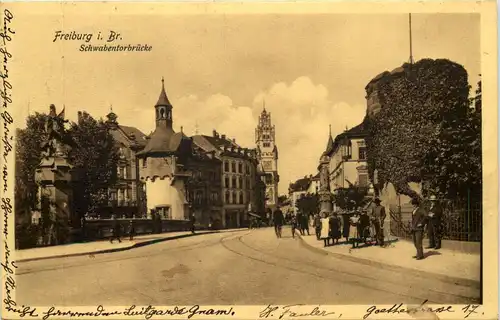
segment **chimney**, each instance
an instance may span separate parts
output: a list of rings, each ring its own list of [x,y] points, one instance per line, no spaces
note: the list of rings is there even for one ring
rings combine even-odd
[[[213,137],[217,137],[217,131],[215,130],[213,130]]]
[[[83,111],[78,111],[77,116],[77,120],[78,124],[81,124],[83,115],[82,112]]]
[[[226,139],[226,135],[224,134],[220,136],[222,137],[221,138],[225,140]]]
[[[232,140],[233,144],[234,143],[236,142],[234,137]]]

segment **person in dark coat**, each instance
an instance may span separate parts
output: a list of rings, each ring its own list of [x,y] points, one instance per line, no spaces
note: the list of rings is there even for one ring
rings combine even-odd
[[[315,232],[317,240],[320,240],[321,230],[321,218],[319,214],[320,213],[316,213],[314,217],[313,224],[314,229],[315,227]]]
[[[423,238],[424,230],[426,223],[426,218],[427,220],[425,209],[421,205],[420,200],[416,198],[412,200],[412,204],[414,208],[412,212],[412,216],[411,229],[413,237],[413,240],[417,253],[413,258],[420,260],[424,259],[423,246]]]
[[[441,238],[442,232],[441,234],[442,213],[442,209],[437,200],[436,196],[432,195],[429,199],[431,203],[428,212],[428,226],[427,230],[429,239],[429,246],[427,249],[435,248],[436,249],[441,249]]]
[[[193,235],[195,232],[195,225],[196,219],[194,214],[192,214],[190,220],[190,230],[192,233]]]
[[[349,239],[350,223],[350,216],[346,211],[345,213],[340,216],[342,216],[343,236],[346,240],[346,243],[349,243]]]
[[[299,228],[299,224],[295,215],[292,215],[290,219],[291,228],[292,234],[292,238],[295,238],[295,233],[297,228]]]
[[[300,212],[298,212],[295,216],[298,226],[299,231],[301,235],[304,235],[304,231],[302,227],[303,227],[302,224],[302,213]]]
[[[308,215],[306,214],[302,214],[301,216],[301,220],[300,222],[302,231],[302,235],[305,235],[306,231],[308,236],[309,234],[310,236],[309,229],[309,224]]]
[[[120,235],[121,227],[121,226],[115,215],[112,215],[112,236],[110,240],[111,244],[116,239],[121,243]]]
[[[338,242],[342,235],[341,228],[342,230],[342,221],[340,217],[338,216],[337,212],[334,212],[330,218],[329,222],[330,226],[330,237],[332,240],[332,244],[338,244]]]
[[[376,245],[384,246],[384,234],[383,230],[384,226],[384,221],[386,217],[385,208],[381,205],[381,201],[378,197],[374,201],[375,205],[372,209],[371,213],[371,217],[372,223],[375,229]]]
[[[273,216],[273,221],[277,238],[281,238],[281,230],[284,223],[284,216],[281,210],[279,208],[275,210]]]
[[[130,220],[129,225],[129,240],[132,241],[135,234],[135,229],[134,225],[133,220]]]
[[[360,217],[359,230],[359,232],[358,232],[362,241],[366,243],[367,239],[369,235],[370,219],[368,215],[366,210],[363,210]]]

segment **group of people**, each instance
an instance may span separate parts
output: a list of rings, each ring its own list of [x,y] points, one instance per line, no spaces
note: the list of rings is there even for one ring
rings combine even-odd
[[[371,210],[369,215],[367,210],[355,210],[341,215],[337,212],[330,213],[324,212],[315,215],[313,223],[315,229],[317,240],[323,240],[325,247],[330,246],[330,240],[332,245],[338,244],[340,239],[344,237],[347,243],[351,243],[353,248],[359,247],[359,243],[367,243],[368,238],[375,238],[375,245],[384,246],[384,232],[383,234],[384,221],[386,216],[385,209],[381,204],[381,200],[377,198],[374,201],[375,205]]]

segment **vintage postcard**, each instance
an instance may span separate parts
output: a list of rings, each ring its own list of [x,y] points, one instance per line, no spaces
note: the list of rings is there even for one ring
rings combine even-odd
[[[0,68],[2,168],[1,192],[2,226],[2,319],[498,319],[498,171],[497,28],[495,1],[277,2],[7,2],[0,3]]]

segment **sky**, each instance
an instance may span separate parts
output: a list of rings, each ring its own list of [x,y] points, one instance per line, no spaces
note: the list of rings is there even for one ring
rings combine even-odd
[[[85,110],[96,118],[105,117],[112,106],[120,124],[137,127],[147,134],[154,130],[154,106],[161,91],[161,78],[164,77],[167,94],[173,106],[174,129],[179,130],[181,125],[185,134],[211,134],[213,129],[232,138],[243,147],[255,147],[255,129],[264,101],[267,110],[271,112],[279,151],[280,194],[286,194],[289,183],[307,175],[316,173],[320,155],[325,150],[330,124],[333,136],[360,123],[366,113],[365,85],[380,72],[394,69],[409,60],[408,14],[215,14],[193,15],[151,13],[147,14],[94,14],[62,9],[39,15],[34,11],[16,15],[12,69],[16,70],[12,86],[22,89],[23,95],[15,95],[16,120],[21,128],[28,113],[47,112],[52,102],[60,110],[64,104],[67,118],[76,120],[77,111]],[[412,14],[413,55],[415,60],[426,58],[446,58],[463,65],[469,74],[469,82],[474,88],[480,72],[480,20],[478,14]],[[100,30],[104,36],[111,30],[121,33],[123,38],[115,44],[146,44],[152,46],[151,52],[122,53],[118,52],[79,52],[82,41],[52,41],[57,30],[65,32],[93,33],[94,37],[89,44],[101,44],[94,38]]]

